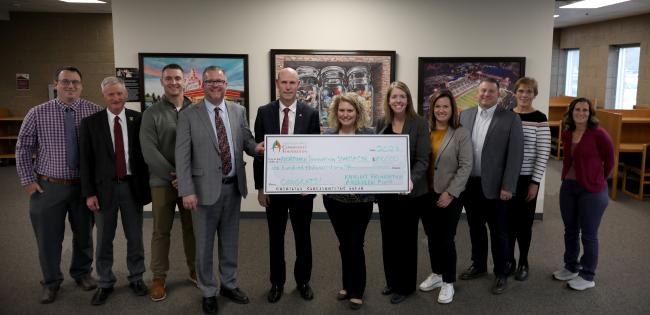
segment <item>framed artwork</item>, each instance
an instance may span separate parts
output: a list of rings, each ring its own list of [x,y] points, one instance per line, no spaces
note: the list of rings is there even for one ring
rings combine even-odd
[[[278,71],[287,67],[297,70],[300,81],[300,87],[298,91],[298,99],[306,103],[319,111],[321,126],[327,126],[328,111],[332,98],[336,95],[348,92],[354,92],[366,99],[366,113],[371,122],[383,115],[382,103],[391,82],[395,80],[395,51],[348,51],[326,50],[274,50],[270,50],[271,66],[271,99],[275,100],[278,94],[275,83]]]
[[[481,79],[488,77],[496,79],[500,84],[500,90],[499,105],[509,109],[514,108],[516,104],[513,91],[513,85],[519,78],[525,76],[525,57],[465,57],[461,58],[453,57],[420,57],[418,71],[418,113],[427,117],[430,113],[429,98],[440,89],[447,89],[452,92],[456,100],[459,111],[478,105],[477,91]]]
[[[242,54],[204,54],[182,53],[139,53],[139,92],[142,111],[161,99],[164,91],[160,81],[162,69],[167,64],[175,63],[183,67],[186,85],[184,94],[195,103],[204,98],[202,72],[208,66],[215,65],[225,69],[228,83],[225,99],[237,103],[245,107],[248,115],[249,104],[248,63],[248,55]]]

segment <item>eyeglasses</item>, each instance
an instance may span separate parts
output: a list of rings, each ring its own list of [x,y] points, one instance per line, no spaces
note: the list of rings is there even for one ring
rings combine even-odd
[[[205,85],[214,85],[219,86],[217,85],[222,85],[226,84],[226,81],[224,80],[205,80],[203,81]]]
[[[63,79],[64,80],[59,80],[58,83],[62,84],[64,86],[72,85],[77,86],[81,84],[81,81],[77,80],[73,80]]]

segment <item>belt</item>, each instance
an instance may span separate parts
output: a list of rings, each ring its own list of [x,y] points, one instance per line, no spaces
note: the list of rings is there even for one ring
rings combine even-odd
[[[126,175],[126,176],[119,178],[117,177],[113,178],[113,182],[114,181],[119,183],[120,182],[126,182],[131,180],[132,179],[132,175]]]
[[[231,176],[233,177],[223,177],[222,180],[222,184],[230,184],[235,182],[236,180],[236,176]]]
[[[66,185],[76,185],[80,184],[80,179],[63,179],[53,178],[48,176],[37,174],[37,179],[52,183]]]

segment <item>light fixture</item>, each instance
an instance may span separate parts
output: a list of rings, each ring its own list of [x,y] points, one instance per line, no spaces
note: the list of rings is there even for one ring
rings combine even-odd
[[[603,7],[620,3],[629,1],[631,0],[584,0],[559,7],[562,9],[590,9]]]
[[[60,1],[68,3],[75,3],[92,4],[103,4],[107,3],[105,1],[95,0],[60,0]]]
[[[561,15],[557,14],[554,14],[553,17],[555,18],[557,18]]]

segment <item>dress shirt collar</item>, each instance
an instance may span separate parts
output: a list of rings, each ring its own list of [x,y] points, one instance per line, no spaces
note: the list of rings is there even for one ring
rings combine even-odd
[[[204,98],[206,108],[208,111],[209,112],[214,112],[214,110],[216,107],[220,108],[221,112],[225,112],[226,110],[225,100],[222,100],[220,104],[216,105],[212,104],[207,98]]]
[[[288,107],[290,110],[290,112],[295,113],[297,109],[297,100],[296,100]],[[282,102],[278,100],[280,113],[283,113],[284,108],[286,107]]]
[[[491,117],[492,117],[497,107],[497,105],[491,106],[490,108],[486,109],[482,108],[479,104],[478,107],[478,112],[479,116],[483,113],[481,112],[486,112],[490,118]]]
[[[114,121],[114,120],[117,115],[120,119],[120,123],[126,123],[126,120],[125,109],[124,107],[118,115],[113,114],[110,110],[106,109],[106,110],[108,114],[109,121]]]
[[[69,103],[69,104],[62,101],[58,98],[55,99],[55,104],[63,109],[69,108],[73,109],[74,112],[78,111],[80,104],[80,100],[82,99],[77,99],[71,103]]]

